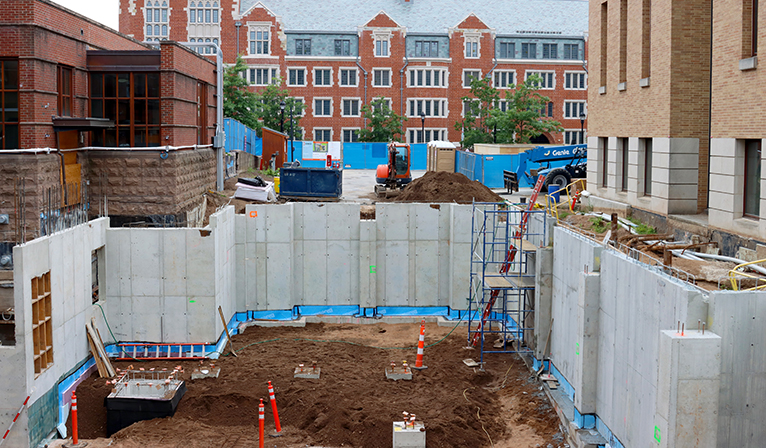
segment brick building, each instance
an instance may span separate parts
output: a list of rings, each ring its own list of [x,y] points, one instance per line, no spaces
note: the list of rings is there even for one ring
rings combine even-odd
[[[172,216],[185,221],[187,213],[198,207],[201,193],[215,183],[215,158],[209,143],[215,131],[216,109],[215,96],[216,82],[215,63],[176,42],[166,41],[154,46],[140,42],[46,0],[16,0],[0,3],[0,97],[0,198],[0,215],[8,214],[8,224],[0,224],[0,241],[22,241],[46,232],[40,212],[79,205],[87,207],[87,201],[80,193],[83,185],[90,183],[90,190],[109,197],[111,215],[128,219],[150,215]],[[26,214],[14,209],[14,197],[24,199]],[[54,198],[47,196],[53,188]]]
[[[542,1],[531,3],[502,3],[481,1],[387,0],[380,2],[353,2],[342,0],[316,3],[293,0],[133,0],[120,2],[120,30],[142,41],[166,40],[220,43],[227,63],[233,63],[237,54],[242,54],[249,68],[245,74],[254,91],[281,78],[292,95],[303,100],[307,107],[301,120],[304,135],[315,140],[356,141],[356,132],[365,125],[360,108],[379,96],[386,98],[394,111],[408,118],[404,125],[406,142],[437,139],[459,141],[461,136],[453,125],[463,117],[462,97],[468,95],[470,76],[490,77],[500,91],[534,73],[543,75],[542,94],[552,99],[543,114],[561,122],[566,132],[542,136],[541,142],[561,143],[582,141],[580,114],[586,110],[586,3],[578,1]]]
[[[589,88],[589,190],[602,197],[626,203],[636,208],[662,215],[707,213],[707,226],[761,240],[766,239],[766,206],[762,206],[762,142],[766,134],[766,119],[760,99],[765,75],[757,66],[757,44],[764,31],[758,25],[757,1],[695,0],[690,3],[670,0],[591,0],[590,7],[591,82]]]

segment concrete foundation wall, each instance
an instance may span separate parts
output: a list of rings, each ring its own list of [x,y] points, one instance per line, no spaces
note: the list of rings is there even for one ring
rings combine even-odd
[[[327,204],[294,203],[277,206],[248,206],[244,215],[236,215],[237,310],[289,309],[296,305],[360,305],[365,307],[384,306],[450,306],[459,310],[467,307],[470,244],[471,206],[450,204],[377,204],[376,220],[359,220],[359,204]]]
[[[30,395],[29,405],[30,409],[57,384],[61,377],[89,355],[89,348],[85,332],[85,323],[94,317],[106,343],[111,341],[100,310],[97,305],[92,305],[91,276],[91,251],[104,247],[107,219],[103,218],[45,237],[38,238],[26,244],[14,247],[14,305],[17,319],[16,326],[16,345],[12,347],[0,347],[0,393],[4,397],[0,401],[0,428],[7,428],[27,396]],[[34,363],[31,302],[31,279],[50,271],[51,285],[51,315],[54,362],[47,369],[35,376]],[[38,443],[40,435],[45,435],[54,429],[56,423],[38,421],[24,412],[6,441],[7,446],[26,446]],[[98,303],[108,310],[108,301],[103,300]],[[55,424],[48,427],[39,427],[50,423]],[[35,435],[36,440],[30,440],[31,435]]]

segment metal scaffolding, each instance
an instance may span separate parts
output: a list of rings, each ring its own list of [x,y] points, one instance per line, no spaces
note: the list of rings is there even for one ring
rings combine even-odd
[[[537,246],[530,241],[545,241],[546,215],[544,210],[533,210],[496,203],[477,203],[473,206],[469,314],[469,331],[468,338],[470,347],[478,344],[481,351],[480,361],[483,365],[485,353],[509,353],[529,351],[525,342],[531,338],[534,330],[534,293],[535,285],[534,262]],[[532,227],[526,224],[531,221],[536,222]]]

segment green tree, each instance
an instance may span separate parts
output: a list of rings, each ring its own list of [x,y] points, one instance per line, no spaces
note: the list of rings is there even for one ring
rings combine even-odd
[[[490,78],[472,79],[471,86],[471,96],[464,97],[464,119],[455,123],[455,129],[461,131],[463,136],[461,143],[465,148],[471,148],[476,143],[529,143],[531,139],[547,132],[561,132],[560,122],[541,116],[550,99],[538,93],[541,78],[534,74],[522,83],[511,87],[505,94],[505,111],[500,108],[500,95],[496,89],[492,87]]]
[[[290,96],[288,90],[279,87],[282,83],[281,79],[277,78],[274,83],[267,86],[255,94],[255,114],[259,118],[260,122],[257,128],[259,135],[261,127],[265,126],[272,129],[280,131],[283,120],[283,115],[280,103],[285,102],[284,117],[284,133],[290,135],[291,125],[290,111],[292,110],[292,127],[295,139],[300,140],[302,137],[302,133],[299,127],[299,122],[304,106],[303,102]]]
[[[256,108],[256,97],[254,93],[249,90],[247,81],[241,75],[241,73],[247,71],[247,66],[239,55],[235,64],[226,68],[224,72],[224,84],[223,88],[224,98],[223,104],[225,117],[236,119],[247,126],[255,129],[259,127],[257,117],[254,112]]]
[[[403,134],[403,122],[407,120],[390,109],[388,100],[381,96],[373,100],[370,104],[362,106],[362,115],[367,122],[367,128],[359,130],[358,140],[362,142],[383,142],[400,141]]]

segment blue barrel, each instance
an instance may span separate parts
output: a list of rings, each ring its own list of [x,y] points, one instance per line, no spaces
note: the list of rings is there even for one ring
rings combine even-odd
[[[560,191],[557,191],[562,188],[559,184],[548,185],[548,194],[550,198],[550,199],[553,203],[558,204],[560,203]]]

